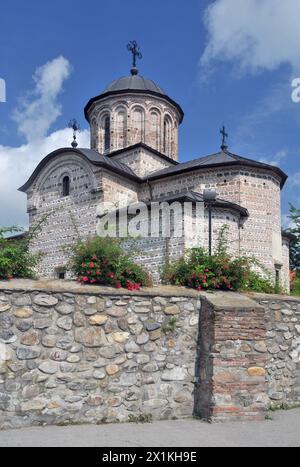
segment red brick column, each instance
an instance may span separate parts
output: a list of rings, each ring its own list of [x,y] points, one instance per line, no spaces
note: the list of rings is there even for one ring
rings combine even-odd
[[[214,421],[245,420],[259,420],[265,418],[266,384],[266,354],[259,351],[265,347],[266,333],[265,309],[246,297],[231,293],[221,293],[210,296],[203,297],[199,326],[198,355],[196,373],[197,379],[195,399],[195,414],[207,420]]]

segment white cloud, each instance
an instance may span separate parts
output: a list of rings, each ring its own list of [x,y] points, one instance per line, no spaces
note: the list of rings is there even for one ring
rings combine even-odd
[[[34,90],[28,93],[21,99],[19,107],[14,111],[13,116],[18,125],[19,132],[29,141],[37,140],[46,136],[48,131],[51,126],[61,114],[61,106],[57,100],[58,96],[62,92],[64,81],[69,78],[71,71],[71,66],[68,60],[61,56],[36,69],[33,79],[35,84]]]
[[[282,151],[278,151],[275,155],[270,157],[271,158],[264,158],[260,159],[260,163],[261,162],[275,166],[280,166],[283,160],[285,160],[288,156],[288,151],[286,150],[280,150]]]
[[[289,183],[290,187],[300,187],[300,172],[298,172],[296,173],[289,178]]]
[[[300,29],[299,25],[300,11],[300,0],[215,0],[207,9],[205,15],[205,24],[209,34],[208,43],[201,60],[201,64],[208,69],[212,67],[215,61],[228,61],[236,63],[241,72],[250,72],[255,73],[262,70],[274,70],[285,64],[289,64],[293,71],[300,71]]]
[[[0,194],[1,203],[0,208],[0,225],[5,226],[16,225],[26,226],[28,223],[28,217],[26,213],[26,195],[17,191],[19,187],[25,183],[40,161],[49,153],[61,147],[69,147],[72,140],[72,132],[67,128],[53,133],[41,140],[36,141],[32,141],[25,145],[16,148],[0,146],[0,171],[1,175]],[[80,147],[89,147],[89,131],[85,130],[79,135],[78,140]]]
[[[26,195],[17,191],[27,180],[38,164],[47,154],[61,147],[69,147],[72,140],[72,131],[67,128],[48,134],[50,127],[61,114],[61,105],[58,101],[58,96],[62,91],[64,82],[70,76],[71,64],[63,57],[58,57],[37,69],[34,75],[35,87],[22,101],[19,108],[14,113],[14,118],[18,125],[18,131],[26,136],[27,143],[19,147],[10,147],[0,146],[0,171],[1,175],[0,194],[0,225],[4,226],[17,225],[26,226],[28,222],[28,217],[26,213]],[[78,140],[80,147],[89,147],[89,131],[85,130],[79,135]]]

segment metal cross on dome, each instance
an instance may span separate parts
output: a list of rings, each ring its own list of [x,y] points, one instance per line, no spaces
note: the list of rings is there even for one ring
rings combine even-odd
[[[224,150],[228,148],[226,140],[228,138],[228,134],[227,134],[225,126],[223,124],[222,130],[221,128],[220,133],[222,136],[222,142],[221,149]]]
[[[69,128],[73,130],[73,140],[71,144],[71,145],[75,150],[78,146],[77,139],[77,133],[81,131],[80,125],[78,123],[76,119],[72,119],[69,123]]]
[[[134,75],[138,74],[137,63],[137,58],[140,59],[142,59],[143,58],[140,47],[137,42],[136,40],[129,42],[127,46],[127,50],[132,53],[133,57],[133,68],[131,69],[131,73]]]

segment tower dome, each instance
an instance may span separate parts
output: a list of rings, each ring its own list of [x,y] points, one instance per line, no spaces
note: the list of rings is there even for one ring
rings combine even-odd
[[[96,150],[102,154],[106,154],[138,144],[143,143],[173,160],[178,160],[178,130],[184,116],[183,110],[174,100],[169,97],[161,87],[152,80],[140,76],[134,60],[134,65],[131,71],[131,76],[124,76],[114,81],[106,87],[102,93],[89,101],[85,108],[85,116],[91,127],[91,148]]]
[[[104,91],[104,93],[126,91],[132,90],[137,91],[148,91],[156,93],[166,97],[166,94],[160,86],[152,80],[150,80],[138,75],[132,75],[128,76],[122,77],[112,82]]]

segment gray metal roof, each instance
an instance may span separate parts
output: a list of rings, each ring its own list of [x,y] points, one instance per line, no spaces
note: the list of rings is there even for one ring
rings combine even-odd
[[[89,160],[92,164],[97,165],[117,173],[134,181],[140,182],[141,180],[127,165],[110,158],[106,156],[100,154],[96,151],[89,149],[81,149],[65,148],[61,148],[51,153],[44,158],[39,164],[28,180],[23,186],[19,188],[19,191],[26,192],[40,172],[50,160],[62,154],[69,153],[74,153],[82,156]]]
[[[201,168],[235,165],[262,168],[270,170],[277,173],[282,178],[282,187],[287,180],[287,176],[280,168],[256,161],[240,156],[233,154],[226,150],[204,157],[200,158],[184,163],[182,163],[174,167],[172,166],[154,173],[148,177],[149,180],[153,180],[194,170]]]
[[[180,105],[168,96],[163,89],[152,80],[150,80],[138,75],[133,75],[131,76],[126,76],[118,79],[114,81],[99,95],[95,97],[91,98],[85,107],[84,111],[87,121],[89,121],[89,111],[92,105],[96,102],[105,98],[112,96],[124,94],[131,92],[138,94],[142,94],[146,93],[166,100],[172,105],[177,108],[180,115],[180,123],[182,122],[184,117],[184,113]]]
[[[203,194],[191,191],[186,192],[168,197],[162,197],[158,199],[152,199],[151,201],[147,201],[146,204],[150,207],[152,203],[162,203],[166,202],[168,203],[172,203],[177,201],[181,203],[186,202],[190,202],[194,204],[199,203],[204,203],[204,199]],[[239,213],[241,217],[249,217],[249,213],[247,209],[237,204],[218,198],[217,198],[213,205],[215,207],[213,208],[228,209]],[[133,208],[139,209],[144,202],[138,202],[131,205],[132,209]],[[127,207],[120,209],[116,209],[116,212],[119,213],[125,212],[128,208]]]
[[[138,75],[128,76],[122,77],[114,81],[105,89],[103,93],[108,93],[112,92],[128,90],[149,91],[164,95],[165,96],[166,94],[163,89],[159,86],[152,80],[150,80]]]
[[[166,202],[185,201],[195,203],[204,203],[204,198],[203,194],[197,192],[191,191],[187,191],[187,192],[166,197],[161,198],[151,201]],[[249,217],[249,213],[247,209],[235,203],[224,200],[218,197],[214,203],[214,206],[217,207],[227,209],[231,209],[240,213],[242,217]]]

